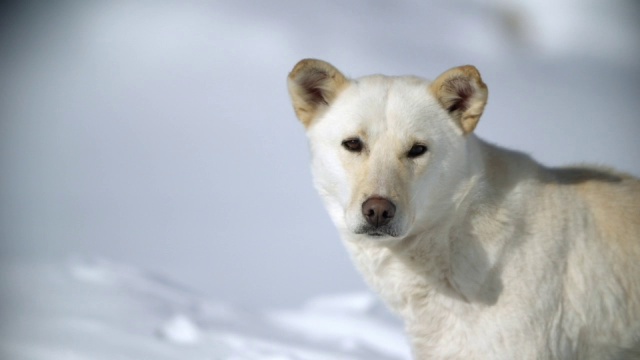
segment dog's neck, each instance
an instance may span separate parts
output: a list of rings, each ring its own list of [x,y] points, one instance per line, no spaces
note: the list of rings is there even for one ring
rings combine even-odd
[[[475,163],[469,165],[468,183],[465,196],[457,204],[450,224],[444,224],[449,228],[441,229],[440,241],[447,243],[442,252],[448,255],[449,263],[445,272],[446,284],[450,286],[468,302],[492,305],[497,302],[503,287],[501,276],[506,250],[511,246],[515,246],[513,239],[518,227],[525,226],[516,219],[523,219],[522,213],[526,208],[520,197],[522,187],[529,187],[529,183],[524,182],[516,168],[528,167],[529,173],[538,171],[538,165],[526,155],[520,153],[507,151],[473,138],[468,149],[476,154]],[[477,154],[485,154],[482,158]]]

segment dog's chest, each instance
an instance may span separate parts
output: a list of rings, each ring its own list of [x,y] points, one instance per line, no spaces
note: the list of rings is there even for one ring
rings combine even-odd
[[[476,354],[482,354],[480,358],[511,359],[525,353],[530,355],[540,351],[533,348],[535,341],[527,340],[505,329],[521,328],[520,321],[516,319],[512,324],[508,319],[514,315],[507,312],[501,313],[498,307],[487,308],[473,305],[445,295],[435,289],[434,279],[424,274],[420,277],[411,266],[397,259],[389,249],[384,247],[347,243],[348,248],[357,267],[371,287],[378,293],[388,306],[403,318],[418,359],[427,358],[441,359],[449,358],[456,359],[460,358],[475,359]],[[540,334],[529,328],[525,333],[530,337],[536,337]],[[517,343],[516,347],[509,346]]]
[[[392,252],[388,248],[379,246],[372,246],[347,242],[347,247],[356,266],[363,275],[367,283],[376,291],[392,310],[400,314],[404,318],[412,312],[412,307],[416,298],[425,299],[430,291],[424,276],[420,276],[413,271],[406,265],[393,256]]]

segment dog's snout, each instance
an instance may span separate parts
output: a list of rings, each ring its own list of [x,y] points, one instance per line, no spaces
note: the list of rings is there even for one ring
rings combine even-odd
[[[371,197],[362,204],[362,213],[367,222],[371,225],[376,227],[388,224],[395,215],[396,206],[392,202],[384,198],[376,197]]]

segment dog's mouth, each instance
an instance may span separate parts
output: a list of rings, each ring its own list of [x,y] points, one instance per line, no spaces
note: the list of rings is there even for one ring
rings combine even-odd
[[[364,234],[368,236],[373,238],[394,237],[398,237],[399,233],[395,227],[389,224],[390,225],[386,225],[377,227],[366,225],[361,226],[354,231],[357,234]]]

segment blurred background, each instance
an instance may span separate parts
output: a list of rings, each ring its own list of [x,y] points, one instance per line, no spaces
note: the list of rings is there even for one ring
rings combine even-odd
[[[393,1],[369,0],[310,2],[294,1],[135,1],[72,1],[3,3],[0,14],[0,258],[17,260],[31,258],[58,260],[79,256],[107,258],[151,270],[215,298],[250,307],[279,307],[296,305],[313,295],[365,289],[312,186],[306,138],[290,106],[285,76],[297,61],[310,56],[327,60],[352,78],[378,72],[393,75],[414,74],[430,78],[455,65],[477,65],[490,91],[489,104],[476,132],[488,141],[527,152],[548,166],[576,163],[604,164],[640,176],[640,40],[640,4],[632,0],[515,0]]]

